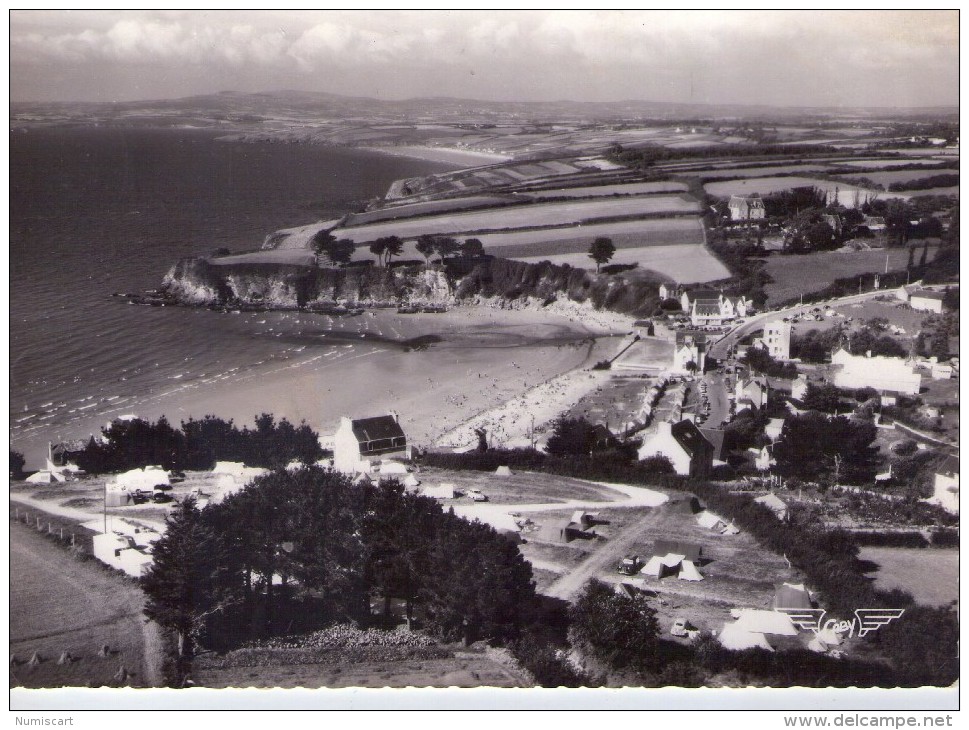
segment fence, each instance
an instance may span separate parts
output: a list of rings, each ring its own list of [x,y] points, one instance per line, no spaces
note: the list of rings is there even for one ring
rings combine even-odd
[[[89,554],[92,552],[92,543],[90,534],[71,521],[34,509],[18,506],[11,508],[10,519],[28,526],[63,545],[76,549],[80,549]]]

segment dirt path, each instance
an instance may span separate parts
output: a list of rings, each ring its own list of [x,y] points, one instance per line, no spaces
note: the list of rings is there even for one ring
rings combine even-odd
[[[146,622],[143,615],[144,595],[136,585],[92,562],[81,562],[27,527],[12,522],[10,536],[10,652],[25,659],[37,652],[44,660],[37,668],[10,667],[18,683],[27,686],[82,686],[88,682],[107,683],[120,664],[133,674],[131,683],[136,686],[162,686],[163,680],[161,668],[164,652],[159,629],[155,624]],[[77,659],[72,665],[58,666],[53,661],[64,651],[68,651]],[[97,651],[106,643],[112,650],[110,658],[99,657]]]
[[[571,600],[586,582],[604,568],[617,564],[623,555],[627,553],[648,528],[656,523],[660,516],[660,511],[653,509],[645,516],[627,527],[594,552],[589,557],[551,585],[545,593],[551,597]]]

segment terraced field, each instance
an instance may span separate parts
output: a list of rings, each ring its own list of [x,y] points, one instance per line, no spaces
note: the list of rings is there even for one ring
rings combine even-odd
[[[576,226],[565,228],[486,234],[477,237],[484,243],[486,251],[502,256],[506,255],[507,247],[544,246],[551,243],[564,247],[558,252],[567,252],[566,246],[581,245],[586,250],[596,236],[609,236],[618,249],[634,246],[647,246],[652,247],[685,244],[702,244],[704,240],[703,229],[698,217],[684,217],[627,221]]]
[[[537,198],[577,198],[666,193],[685,192],[689,189],[684,183],[669,181],[649,182],[579,187],[555,190],[527,191],[528,195]]]
[[[657,195],[640,198],[540,204],[442,216],[433,216],[338,229],[333,233],[339,238],[349,238],[358,243],[371,242],[381,237],[395,235],[406,239],[425,234],[451,234],[483,230],[508,229],[576,224],[598,218],[669,213],[674,214],[698,212],[699,204],[690,197],[683,195]]]

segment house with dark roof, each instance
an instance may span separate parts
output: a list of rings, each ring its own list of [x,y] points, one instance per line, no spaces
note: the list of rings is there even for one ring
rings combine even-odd
[[[658,455],[667,457],[673,465],[675,472],[680,475],[696,477],[706,477],[712,468],[715,448],[704,436],[691,420],[682,420],[677,423],[662,421],[658,424],[656,432],[645,439],[638,453],[639,460]]]
[[[399,423],[398,413],[391,412],[387,415],[361,419],[352,419],[346,416],[342,417],[338,428],[334,436],[334,466],[337,470],[347,473],[365,472],[369,471],[374,462],[393,458],[408,459],[410,455],[406,437]]]

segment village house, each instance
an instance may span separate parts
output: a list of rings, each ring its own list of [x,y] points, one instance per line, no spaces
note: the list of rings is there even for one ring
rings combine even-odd
[[[691,372],[690,363],[695,365],[694,371],[700,373],[704,372],[708,345],[706,334],[688,331],[678,331],[676,337],[671,371],[680,374],[687,374]]]
[[[691,301],[685,292],[681,299],[681,306],[685,298],[687,305],[685,311],[690,312],[691,322],[694,326],[701,326],[705,325],[718,326],[737,317],[746,317],[753,308],[751,302],[744,297],[728,297],[720,293],[716,296],[706,295],[698,295]]]
[[[908,362],[900,358],[880,356],[871,357],[869,353],[863,356],[855,356],[840,347],[832,356],[832,364],[841,367],[834,377],[834,383],[838,388],[855,389],[870,387],[880,391],[888,391],[910,395],[918,395],[921,385],[921,377]]]
[[[362,419],[353,419],[343,416],[334,437],[334,469],[346,473],[369,472],[376,461],[395,458],[410,459],[410,450],[397,413],[391,411],[388,415]]]
[[[941,314],[943,310],[943,303],[944,293],[924,289],[920,289],[911,293],[909,299],[909,305],[914,309],[920,311],[926,311]]]
[[[760,220],[766,218],[766,210],[762,199],[756,194],[749,196],[731,195],[728,205],[731,220],[736,221]]]
[[[796,400],[803,402],[808,390],[809,383],[806,375],[802,373],[792,382],[791,397]]]
[[[667,421],[659,421],[657,431],[645,439],[638,453],[639,460],[658,455],[667,457],[673,465],[675,473],[685,476],[706,477],[712,468],[714,447],[703,435],[695,424],[689,420],[682,420],[674,424]]]
[[[768,379],[762,376],[748,377],[738,377],[735,387],[735,405],[738,412],[746,408],[763,409],[766,405],[769,397],[770,387]]]

